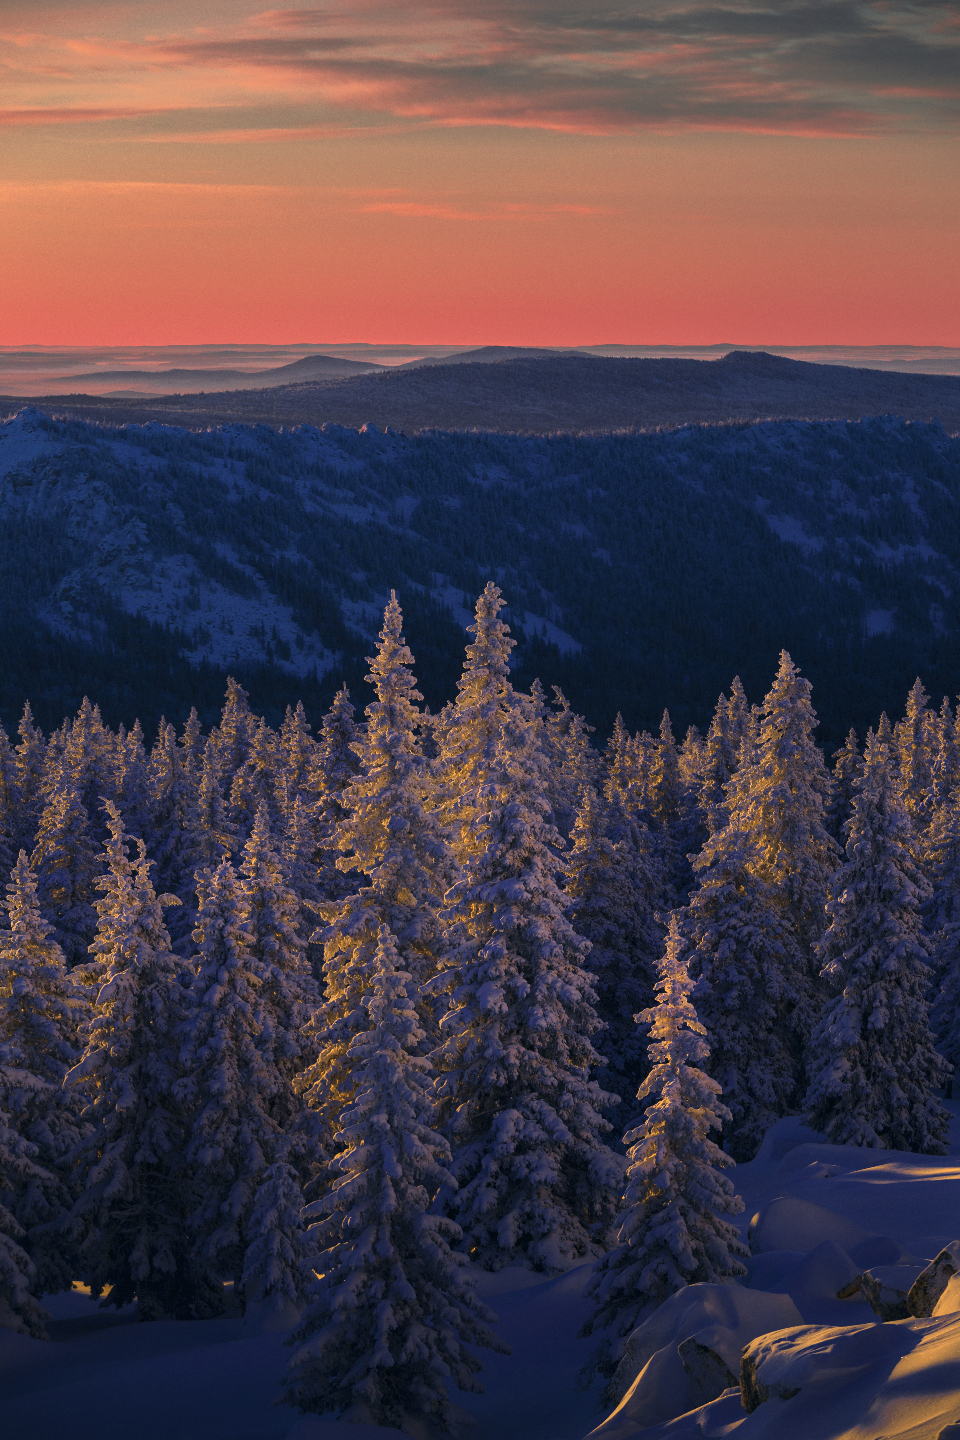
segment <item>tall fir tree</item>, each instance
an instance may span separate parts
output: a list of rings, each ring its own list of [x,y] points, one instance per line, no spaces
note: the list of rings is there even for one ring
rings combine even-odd
[[[728,827],[711,839],[695,862],[700,882],[686,909],[678,913],[677,925],[687,950],[686,964],[696,984],[691,996],[709,1044],[708,1072],[721,1087],[728,1117],[723,1124],[724,1149],[738,1162],[752,1160],[767,1129],[798,1103],[797,1078],[802,1062],[792,1013],[803,998],[795,987],[804,970],[795,935],[772,887],[755,873],[749,838]]]
[[[548,764],[546,793],[552,807],[554,823],[565,840],[570,837],[583,792],[586,786],[595,787],[600,777],[601,758],[588,739],[594,728],[575,712],[559,687],[554,686],[554,699],[551,711],[547,714],[543,730],[543,744]]]
[[[699,802],[703,825],[708,835],[714,834],[725,827],[729,818],[726,803],[726,787],[738,767],[740,741],[730,723],[730,708],[726,695],[720,694],[707,734],[701,770]]]
[[[275,1116],[286,1083],[275,1062],[271,1033],[261,1022],[264,995],[273,977],[253,951],[243,920],[236,875],[230,861],[223,861],[216,871],[199,874],[193,1001],[179,1058],[181,1074],[175,1085],[175,1097],[192,1120],[184,1156],[191,1175],[195,1204],[189,1219],[198,1273],[230,1275],[240,1287],[257,1193],[268,1169],[284,1152],[283,1132]],[[210,1307],[218,1309],[218,1296],[210,1294]]]
[[[557,884],[559,836],[548,820],[549,806],[543,794],[543,752],[526,736],[524,715],[518,706],[509,715],[467,801],[470,823],[460,842],[467,861],[447,896],[445,916],[454,940],[446,982],[450,1003],[437,1052],[444,1120],[455,1149],[454,1172],[461,1187],[451,1201],[473,1258],[492,1270],[521,1258],[542,1269],[555,1269],[599,1249],[611,1219],[623,1163],[600,1138],[611,1127],[600,1112],[614,1100],[589,1078],[591,1068],[602,1063],[590,1039],[599,1029],[591,977],[584,967],[590,945],[565,918],[566,901]],[[482,741],[463,737],[461,753],[478,752]],[[485,712],[477,711],[478,725],[485,725]]]
[[[84,962],[96,928],[96,878],[100,870],[100,857],[95,844],[89,815],[80,797],[78,777],[65,764],[59,768],[54,787],[48,792],[38,825],[35,847],[29,863],[36,877],[42,914],[53,925],[56,940],[71,965]]]
[[[252,953],[262,969],[263,981],[258,1004],[258,1016],[273,1062],[285,1083],[273,1106],[273,1114],[284,1128],[295,1121],[300,1108],[291,1083],[303,1067],[311,1047],[306,1033],[320,997],[306,957],[306,946],[300,934],[298,899],[287,884],[281,860],[272,839],[266,805],[260,805],[240,865],[240,900],[243,928]]]
[[[818,721],[810,699],[811,684],[802,677],[786,651],[782,651],[776,679],[762,706],[753,757],[748,765],[741,765],[727,789],[731,825],[749,836],[755,857],[753,864],[757,874],[780,892],[801,944],[812,948],[819,940],[824,930],[823,911],[829,878],[838,863],[838,847],[825,827],[824,812],[831,795],[831,782],[821,754],[812,737]]]
[[[660,875],[650,848],[640,849],[630,833],[611,838],[606,806],[591,787],[584,789],[572,836],[572,847],[565,861],[566,893],[574,902],[573,917],[577,932],[592,943],[587,963],[595,978],[596,1012],[604,1027],[595,1042],[605,1064],[597,1077],[602,1085],[621,1099],[606,1111],[616,1136],[622,1135],[636,1115],[636,1091],[647,1070],[645,1041],[635,1022],[635,1015],[652,1003],[664,933],[655,913],[660,893]]]
[[[932,776],[935,746],[935,717],[928,708],[929,697],[918,677],[908,695],[904,718],[895,728],[900,767],[899,784],[903,803],[917,838],[922,837],[932,812]]]
[[[91,970],[97,993],[93,1014],[81,1029],[82,1057],[66,1078],[87,1101],[81,1117],[89,1127],[80,1149],[82,1188],[71,1214],[73,1233],[81,1237],[80,1253],[93,1290],[110,1285],[110,1303],[121,1307],[136,1297],[140,1318],[192,1315],[195,1281],[190,1254],[188,1220],[193,1206],[191,1181],[185,1160],[186,1118],[175,1096],[178,1038],[183,1019],[184,994],[178,982],[179,962],[171,950],[160,902],[151,884],[144,842],[137,839],[133,858],[118,809],[109,801],[106,806],[110,836],[106,849],[106,871],[96,884],[102,892]]]
[[[949,699],[945,696],[933,727],[932,743],[930,806],[931,819],[935,816],[939,809],[949,798],[951,792],[960,780],[960,751],[958,747],[957,724]]]
[[[825,928],[824,907],[830,877],[838,862],[839,848],[826,827],[826,809],[832,794],[831,779],[812,735],[817,723],[809,682],[803,679],[786,651],[782,651],[776,679],[756,717],[745,713],[738,769],[726,786],[728,826],[713,839],[719,844],[727,833],[747,837],[747,861],[754,876],[765,884],[794,935],[787,957],[795,962],[794,970],[784,977],[788,992],[796,998],[780,1016],[786,1028],[780,1040],[795,1056],[795,1085],[801,1089],[805,1080],[803,1054],[824,1003],[824,990],[815,950]]]
[[[845,827],[852,810],[855,783],[862,771],[862,758],[856,731],[851,728],[842,747],[835,752],[833,758],[833,788],[831,797],[825,811],[825,823],[830,833],[841,847],[845,844]]]
[[[295,708],[287,706],[284,719],[277,737],[278,769],[283,778],[285,793],[291,797],[298,795],[305,786],[317,759],[317,743],[312,737],[302,702],[298,701]]]
[[[179,953],[189,952],[190,935],[195,919],[194,863],[195,857],[191,836],[196,821],[198,777],[190,750],[179,744],[174,727],[161,722],[157,741],[151,752],[149,778],[153,819],[150,832],[150,849],[155,862],[155,883],[162,892],[174,894],[181,902],[180,908],[173,908],[168,924],[174,948]]]
[[[603,793],[608,803],[618,802],[626,812],[636,809],[636,789],[637,779],[630,737],[620,713],[618,711],[603,757]]]
[[[867,740],[863,774],[857,782],[853,816],[849,823],[845,863],[834,876],[827,910],[831,923],[821,946],[825,975],[837,992],[813,1034],[809,1064],[811,1080],[805,1103],[808,1122],[833,1143],[942,1154],[949,1118],[933,1091],[946,1079],[947,1067],[932,1045],[926,1001],[930,978],[928,942],[923,930],[919,909],[931,890],[912,856],[913,832],[889,751],[872,733]]]
[[[251,833],[258,810],[265,807],[272,831],[278,828],[282,809],[283,791],[280,749],[277,736],[261,718],[256,725],[247,758],[234,775],[230,789],[230,813],[241,843],[245,843]]]
[[[349,1055],[352,1036],[366,1024],[362,1002],[380,927],[385,924],[396,939],[403,968],[415,977],[422,1028],[436,1041],[435,1003],[425,989],[437,973],[445,941],[438,912],[456,870],[435,813],[426,807],[432,778],[417,735],[420,697],[411,669],[414,660],[403,639],[401,610],[393,593],[384,615],[379,647],[367,679],[375,686],[376,698],[367,708],[363,733],[354,743],[362,769],[342,795],[343,815],[338,843],[344,870],[365,876],[368,883],[340,901],[323,905],[325,1002],[311,1027],[320,1051],[315,1062],[296,1082],[320,1117],[322,1132],[329,1137],[353,1091],[354,1079]]]
[[[289,1332],[302,1316],[307,1290],[315,1277],[311,1267],[315,1252],[313,1243],[305,1233],[303,1219],[304,1198],[297,1169],[287,1159],[279,1158],[267,1168],[257,1189],[247,1230],[247,1241],[241,1278],[247,1326],[254,1320],[259,1330]]]
[[[16,768],[18,811],[17,850],[24,848],[29,855],[35,843],[36,828],[42,806],[41,793],[45,765],[46,745],[41,731],[35,724],[30,704],[26,701],[18,728],[19,743],[16,748]]]
[[[657,989],[658,1003],[640,1017],[649,1026],[651,1067],[637,1098],[648,1103],[643,1120],[624,1137],[628,1148],[626,1183],[613,1247],[598,1261],[587,1290],[595,1308],[580,1334],[608,1331],[590,1360],[588,1370],[613,1375],[629,1336],[644,1315],[677,1291],[693,1283],[724,1283],[747,1272],[742,1260],[750,1254],[734,1226],[721,1217],[742,1212],[743,1204],[723,1170],[733,1163],[710,1138],[730,1117],[720,1098],[720,1087],[702,1068],[709,1057],[704,1030],[690,997],[694,984],[685,963],[678,915],[672,915]]]
[[[946,1081],[948,1098],[952,1096],[957,1073],[960,1069],[960,784],[937,810],[927,831],[923,847],[925,870],[932,883],[932,894],[923,908],[932,946],[930,962],[934,977],[934,997],[931,1020],[941,1053],[953,1068],[954,1075]]]
[[[152,769],[145,750],[142,728],[138,719],[126,735],[121,725],[115,748],[116,802],[127,830],[132,834],[153,838],[157,817],[155,810]]]
[[[483,802],[484,790],[498,766],[502,730],[517,702],[510,680],[510,653],[516,644],[499,613],[506,604],[496,584],[489,581],[477,602],[474,622],[466,628],[474,638],[468,646],[455,704],[445,710],[437,729],[440,752],[437,769],[443,792],[440,798],[440,810],[450,830],[454,855],[459,864],[475,851],[470,822]]]
[[[0,867],[3,873],[8,873],[13,864],[19,828],[19,803],[16,755],[4,728],[0,723]]]
[[[482,1390],[474,1376],[481,1367],[471,1347],[503,1348],[488,1328],[495,1318],[476,1297],[466,1259],[451,1248],[460,1238],[459,1228],[444,1216],[431,1213],[431,1199],[443,1185],[452,1186],[449,1146],[435,1128],[435,1106],[427,1060],[416,1055],[423,1037],[414,1000],[416,983],[402,968],[395,940],[385,925],[379,930],[365,1006],[367,1025],[352,1038],[350,1053],[356,1076],[355,1098],[343,1114],[338,1152],[329,1165],[331,1189],[308,1209],[317,1250],[316,1279],[288,1372],[284,1398],[304,1412],[338,1411],[346,1419],[401,1429],[414,1420],[449,1432],[454,1421],[447,1382],[466,1392]]]
[[[357,889],[358,877],[338,869],[338,839],[344,814],[344,795],[359,772],[359,759],[354,748],[359,732],[354,718],[355,712],[347,687],[343,686],[337,693],[329,711],[324,716],[314,758],[300,789],[316,834],[316,860],[322,899],[339,900]]]
[[[6,1104],[7,1087],[11,1084],[22,1086],[19,1074],[0,1062],[0,1329],[7,1329],[38,1339],[48,1338],[45,1326],[48,1318],[38,1299],[39,1285],[36,1267],[24,1246],[27,1239],[26,1231],[14,1213],[19,1196],[31,1189],[44,1188],[51,1178],[37,1163],[37,1148],[13,1125]]]
[[[69,1287],[73,1280],[71,1248],[55,1228],[75,1199],[71,1184],[70,1158],[80,1138],[79,1119],[62,1082],[79,1057],[76,1045],[79,1024],[87,1008],[67,972],[63,954],[53,938],[53,927],[40,915],[35,880],[22,850],[7,886],[8,929],[0,932],[0,1062],[7,1074],[5,1107],[11,1124],[30,1144],[43,1178],[33,1170],[24,1189],[15,1188],[6,1203],[25,1232],[27,1247],[37,1270],[40,1292],[53,1292]]]

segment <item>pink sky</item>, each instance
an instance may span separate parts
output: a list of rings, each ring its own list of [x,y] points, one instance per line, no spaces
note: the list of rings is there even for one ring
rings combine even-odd
[[[637,1],[630,7],[598,0],[564,8],[538,0],[451,0],[393,5],[367,0],[267,11],[239,0],[73,3],[67,0],[5,0],[0,26],[0,345],[160,344],[368,340],[419,343],[960,344],[960,18],[955,5],[887,0]]]

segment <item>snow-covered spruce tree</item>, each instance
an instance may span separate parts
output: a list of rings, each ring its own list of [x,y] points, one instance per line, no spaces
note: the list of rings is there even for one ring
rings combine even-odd
[[[824,809],[831,796],[831,782],[821,754],[811,737],[818,722],[810,700],[811,684],[803,679],[786,651],[782,651],[776,679],[761,708],[759,730],[751,762],[741,765],[728,786],[728,804],[731,826],[750,837],[755,872],[779,892],[803,946],[811,948],[820,940],[824,928],[823,911],[829,878],[838,863],[838,846],[825,828]]]
[[[615,718],[611,735],[603,753],[603,793],[608,802],[618,799],[625,809],[632,810],[637,808],[636,788],[638,779],[630,737],[619,711]]]
[[[42,733],[35,724],[31,708],[28,701],[24,706],[18,729],[19,743],[15,750],[18,806],[17,850],[22,847],[30,854],[34,845],[37,824],[42,806],[41,791],[44,769],[46,746]]]
[[[684,889],[688,889],[690,880],[689,857],[701,849],[710,832],[701,803],[704,770],[706,762],[706,743],[696,726],[690,726],[678,753],[680,785],[679,813],[675,831],[675,843],[682,860]]]
[[[19,827],[18,813],[19,809],[16,756],[4,728],[0,724],[0,872],[8,873],[13,864]]]
[[[935,716],[928,708],[928,695],[918,677],[908,695],[904,718],[895,728],[900,767],[899,781],[902,800],[916,836],[922,837],[932,812],[932,771],[935,748]]]
[[[942,1154],[949,1118],[933,1091],[944,1082],[949,1068],[933,1047],[926,1004],[929,947],[918,912],[930,889],[911,855],[913,834],[887,748],[870,733],[849,827],[845,863],[834,876],[827,910],[831,923],[821,946],[825,976],[840,994],[828,1005],[812,1037],[809,1060],[810,1085],[805,1102],[807,1122],[834,1143]]]
[[[945,695],[934,725],[931,771],[931,815],[935,816],[940,807],[948,800],[951,792],[960,780],[960,751],[958,747],[957,722],[948,699]]]
[[[543,795],[543,751],[525,735],[523,712],[516,706],[503,726],[489,767],[468,800],[471,819],[462,843],[467,858],[462,873],[446,895],[445,916],[453,941],[445,983],[451,1002],[435,1057],[440,1072],[443,1123],[454,1147],[454,1172],[461,1187],[450,1203],[465,1232],[465,1247],[485,1268],[496,1269],[521,1258],[542,1269],[561,1268],[573,1259],[597,1252],[611,1219],[622,1174],[622,1161],[599,1138],[612,1127],[599,1113],[614,1100],[589,1078],[591,1068],[603,1064],[590,1039],[599,1029],[591,975],[583,968],[590,944],[574,931],[565,914],[568,902],[557,886],[559,836],[548,820],[549,806]]]
[[[723,1125],[724,1148],[739,1162],[752,1159],[766,1130],[799,1100],[792,1014],[800,999],[794,983],[804,969],[793,930],[771,886],[753,872],[749,838],[729,826],[711,839],[694,863],[700,882],[686,909],[677,913],[677,925],[687,951],[687,966],[695,983],[693,1000],[709,1044],[708,1072],[721,1087],[728,1116]]]
[[[215,868],[225,856],[231,856],[238,847],[237,831],[229,813],[229,805],[223,789],[224,776],[221,753],[211,736],[205,748],[198,778],[196,800],[188,810],[182,848],[182,863],[187,873],[192,876],[200,869]]]
[[[287,705],[284,719],[277,737],[277,754],[284,792],[290,801],[304,788],[317,759],[317,742],[311,737],[311,727],[307,721],[302,702],[298,701],[295,709]]]
[[[319,1002],[318,989],[305,956],[306,946],[299,933],[300,912],[296,896],[286,883],[281,860],[273,844],[266,807],[260,806],[240,866],[240,906],[244,932],[252,954],[261,967],[262,979],[257,1012],[273,1062],[285,1083],[271,1111],[282,1127],[290,1124],[300,1110],[290,1082],[302,1069],[312,1047],[305,1031]]]
[[[194,857],[190,831],[196,816],[198,781],[190,751],[178,743],[174,726],[162,723],[150,759],[150,782],[153,814],[150,849],[156,865],[155,883],[162,892],[175,894],[182,904],[172,911],[168,924],[174,948],[179,953],[189,952],[190,934],[195,920]]]
[[[234,775],[230,789],[230,813],[242,843],[249,838],[257,812],[262,807],[266,809],[272,831],[278,827],[281,808],[281,760],[277,736],[264,720],[260,719],[256,727],[248,758]]]
[[[682,956],[683,942],[676,913],[671,917],[655,1007],[639,1016],[649,1027],[651,1068],[637,1096],[648,1104],[642,1121],[626,1135],[628,1169],[614,1246],[597,1263],[587,1291],[594,1303],[593,1313],[581,1331],[582,1336],[610,1330],[591,1358],[587,1370],[611,1376],[622,1356],[624,1344],[645,1310],[659,1305],[672,1293],[694,1283],[718,1283],[747,1272],[742,1260],[749,1253],[734,1226],[720,1217],[742,1212],[743,1203],[723,1169],[733,1163],[709,1137],[711,1130],[719,1130],[730,1115],[720,1100],[720,1086],[702,1070],[709,1053],[691,996],[694,985]]]
[[[202,766],[205,747],[200,721],[195,706],[191,709],[178,742],[182,752],[182,763],[185,772],[196,780]]]
[[[142,728],[138,719],[128,733],[121,724],[115,747],[116,802],[129,833],[152,836],[155,832],[156,820],[152,769],[145,750]]]
[[[234,776],[239,772],[249,757],[254,745],[258,724],[258,720],[249,709],[248,694],[233,677],[228,677],[226,693],[219,726],[212,731],[208,739],[207,750],[212,746],[217,756],[217,766],[228,793]]]
[[[708,834],[714,834],[725,827],[729,818],[726,803],[726,786],[738,767],[740,739],[733,732],[730,721],[729,704],[725,695],[720,694],[706,737],[700,775],[699,806],[704,827]]]
[[[602,1085],[622,1098],[606,1111],[616,1136],[622,1135],[637,1114],[636,1091],[646,1071],[646,1042],[633,1017],[653,1002],[658,956],[662,953],[663,933],[654,913],[659,891],[659,874],[649,854],[632,844],[629,836],[611,839],[605,806],[591,787],[585,788],[572,833],[572,848],[565,860],[566,893],[574,902],[573,917],[578,933],[591,942],[588,964],[595,978],[596,1012],[604,1027],[595,1042],[605,1064],[597,1077]]]
[[[80,1251],[86,1274],[95,1290],[111,1285],[110,1303],[122,1307],[136,1296],[140,1318],[192,1315],[195,1290],[188,1221],[195,1203],[184,1153],[188,1120],[174,1094],[184,994],[178,982],[180,963],[171,951],[160,902],[152,887],[143,840],[137,840],[134,858],[116,806],[106,803],[110,836],[106,849],[106,873],[96,882],[102,894],[90,968],[98,996],[91,1016],[81,1029],[82,1057],[65,1079],[88,1101],[80,1117],[90,1128],[79,1150],[83,1186],[71,1214],[71,1229],[81,1237]]]
[[[450,1379],[461,1390],[480,1392],[475,1376],[481,1365],[469,1345],[505,1350],[487,1327],[496,1319],[476,1297],[465,1258],[450,1249],[460,1238],[459,1228],[444,1216],[429,1213],[432,1199],[441,1186],[453,1188],[448,1144],[435,1129],[435,1107],[427,1060],[416,1055],[423,1037],[418,1021],[412,976],[402,970],[395,940],[385,925],[379,932],[366,1000],[367,1026],[352,1038],[350,1053],[355,1072],[355,1098],[343,1114],[337,1154],[328,1166],[333,1187],[305,1212],[315,1222],[308,1233],[320,1252],[313,1264],[317,1274],[304,1320],[292,1340],[297,1346],[289,1367],[283,1399],[306,1412],[337,1411],[346,1418],[400,1429],[412,1420],[432,1422],[444,1431],[451,1429]]]
[[[103,817],[102,807],[104,799],[119,801],[120,769],[118,751],[118,738],[104,724],[99,708],[85,697],[63,743],[62,752],[58,757],[48,749],[48,760],[53,762],[43,786],[45,800],[56,792],[64,783],[75,790],[78,803],[86,813],[92,842],[98,849],[107,839],[107,827]]]
[[[259,1329],[288,1332],[301,1318],[307,1289],[314,1276],[311,1265],[315,1247],[305,1234],[302,1216],[304,1199],[296,1169],[285,1159],[277,1159],[266,1169],[256,1192],[247,1229],[247,1242],[241,1279],[248,1325],[254,1318]]]
[[[58,768],[55,786],[48,794],[39,821],[35,846],[29,863],[36,877],[42,914],[53,925],[56,940],[71,965],[84,962],[96,928],[95,885],[100,868],[100,859],[93,838],[88,814],[81,800],[78,780],[64,765]]]
[[[946,1081],[950,1097],[960,1069],[960,787],[941,804],[927,830],[923,847],[925,869],[932,882],[932,894],[924,906],[925,919],[932,946],[930,964],[933,971],[935,995],[931,1018],[939,1049],[954,1070],[954,1077]]]
[[[753,874],[768,886],[797,940],[788,957],[796,960],[794,971],[785,975],[786,985],[797,1000],[781,1017],[787,1029],[781,1039],[794,1055],[796,1087],[805,1085],[803,1054],[824,1002],[825,988],[815,950],[825,928],[824,909],[829,879],[839,860],[839,848],[825,826],[825,810],[831,795],[831,781],[820,752],[811,738],[817,722],[810,700],[810,688],[784,650],[775,682],[756,718],[745,716],[738,769],[727,785],[728,829],[748,839],[746,858]]]
[[[316,861],[316,836],[307,805],[303,803],[300,794],[295,794],[291,804],[284,779],[284,798],[278,849],[286,882],[296,897],[300,916],[299,933],[307,945],[306,958],[314,978],[319,979],[322,969],[322,945],[313,939],[317,925],[317,919],[324,896],[321,878]]]
[[[825,824],[833,837],[841,847],[845,841],[845,825],[850,816],[853,802],[855,781],[862,772],[862,760],[856,730],[851,728],[842,747],[835,752],[833,759],[833,791],[825,812]]]
[[[588,739],[594,728],[575,712],[559,687],[555,686],[551,712],[547,714],[543,732],[543,744],[548,764],[547,797],[551,803],[555,825],[565,839],[570,836],[584,789],[587,785],[595,787],[600,780],[601,758]]]
[[[51,1178],[36,1162],[37,1148],[11,1125],[6,1100],[7,1087],[11,1082],[23,1088],[17,1072],[0,1063],[0,1329],[10,1329],[37,1339],[48,1339],[45,1324],[48,1317],[37,1299],[40,1290],[36,1268],[24,1245],[28,1236],[13,1212],[19,1196],[33,1188],[44,1187]]]
[[[0,932],[0,1064],[6,1072],[6,1108],[12,1125],[32,1145],[39,1168],[21,1191],[7,1182],[14,1195],[4,1201],[28,1236],[27,1245],[38,1272],[38,1293],[55,1292],[72,1284],[70,1246],[51,1228],[68,1212],[75,1196],[71,1191],[69,1157],[80,1137],[77,1116],[62,1082],[78,1058],[76,1030],[87,1009],[66,971],[63,953],[52,937],[53,928],[39,913],[35,881],[22,850],[6,890],[10,929]]]
[[[338,870],[337,863],[341,857],[336,846],[344,813],[343,796],[359,771],[359,760],[353,748],[359,734],[348,689],[345,685],[336,695],[330,709],[323,718],[316,754],[301,787],[301,793],[307,806],[317,839],[316,859],[322,898],[335,901],[351,893],[359,886],[359,877]]]
[[[282,1131],[273,1113],[286,1084],[274,1061],[272,1035],[262,1027],[260,1015],[264,991],[271,981],[270,971],[253,952],[242,918],[236,875],[229,861],[223,861],[216,871],[198,875],[198,907],[193,997],[180,1056],[181,1077],[175,1084],[175,1098],[192,1121],[184,1156],[192,1177],[195,1205],[189,1219],[198,1271],[232,1276],[237,1283],[241,1279],[258,1188],[283,1147]]]
[[[653,753],[650,780],[651,807],[655,821],[662,830],[669,833],[678,821],[680,813],[681,785],[678,753],[669,712],[666,708],[662,716],[658,742]]]
[[[755,719],[754,712],[747,699],[740,676],[735,676],[731,683],[727,714],[727,719],[729,734],[738,756],[743,743],[752,735]]]
[[[509,678],[509,656],[516,643],[510,636],[509,627],[498,616],[505,603],[496,584],[489,581],[477,602],[474,622],[466,628],[475,638],[468,646],[455,704],[447,707],[437,721],[436,733],[440,752],[436,767],[440,788],[439,806],[444,822],[450,827],[454,856],[459,864],[476,849],[470,826],[491,772],[498,768],[502,729],[517,703]]]
[[[342,794],[343,815],[339,839],[342,868],[366,877],[368,883],[351,895],[323,906],[325,1000],[310,1029],[320,1054],[296,1083],[321,1121],[321,1133],[331,1139],[341,1112],[353,1092],[355,1079],[349,1054],[352,1036],[367,1025],[363,1003],[380,926],[386,925],[396,938],[403,970],[413,974],[422,1029],[436,1042],[435,1003],[423,990],[437,972],[444,939],[438,912],[456,869],[436,817],[424,804],[432,780],[417,737],[419,693],[410,670],[414,660],[402,637],[402,613],[392,594],[368,680],[376,687],[376,699],[367,707],[365,728],[355,744],[362,771]]]

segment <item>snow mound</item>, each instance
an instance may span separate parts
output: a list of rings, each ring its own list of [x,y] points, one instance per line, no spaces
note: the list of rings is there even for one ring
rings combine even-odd
[[[693,1284],[674,1294],[632,1333],[608,1394],[617,1403],[614,1412],[590,1434],[608,1440],[634,1433],[638,1427],[654,1425],[712,1399],[737,1381],[743,1345],[760,1335],[794,1325],[802,1318],[790,1297],[751,1290],[735,1285]]]
[[[811,1251],[828,1238],[846,1251],[871,1238],[869,1232],[842,1215],[798,1198],[781,1196],[773,1200],[751,1219],[748,1235],[751,1250],[755,1253],[788,1249]]]
[[[842,1247],[836,1241],[828,1239],[800,1259],[799,1263],[781,1280],[770,1287],[775,1292],[788,1294],[805,1320],[820,1319],[809,1312],[824,1300],[840,1300],[842,1291],[849,1290],[855,1295],[855,1286],[862,1272]]]
[[[762,1338],[748,1346],[744,1355],[741,1384],[744,1406],[751,1414],[731,1432],[742,1440],[775,1433],[778,1440],[824,1440],[835,1437],[933,1440],[960,1415],[960,1314],[940,1318],[918,1319],[843,1328],[806,1327]]]

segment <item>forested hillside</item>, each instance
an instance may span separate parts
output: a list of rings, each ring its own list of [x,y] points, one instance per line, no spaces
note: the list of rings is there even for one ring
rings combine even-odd
[[[938,1096],[960,1054],[955,1005],[960,988],[960,734],[951,704],[933,710],[918,682],[896,726],[884,714],[861,750],[853,733],[829,769],[817,744],[810,685],[784,650],[763,703],[751,708],[737,679],[719,699],[706,732],[631,734],[619,719],[601,751],[563,698],[513,684],[502,594],[489,581],[478,599],[455,700],[435,716],[424,711],[396,597],[389,598],[361,698],[340,691],[314,733],[299,706],[274,731],[232,681],[216,727],[164,725],[148,751],[140,726],[113,732],[90,703],[46,737],[25,711],[14,747],[0,731],[0,862],[10,876],[0,937],[0,1326],[44,1338],[43,1297],[83,1282],[144,1319],[196,1320],[245,1311],[294,1334],[281,1397],[293,1406],[401,1428],[413,1416],[451,1429],[453,1389],[476,1390],[481,1351],[501,1349],[494,1316],[474,1290],[476,1273],[520,1264],[551,1275],[592,1260],[589,1371],[614,1376],[640,1317],[692,1283],[722,1287],[744,1275],[748,1248],[729,1218],[744,1209],[725,1170],[753,1157],[770,1126],[798,1112],[834,1145],[944,1155],[949,1117]],[[723,1364],[705,1378],[707,1400],[727,1387]]]
[[[956,693],[960,671],[960,442],[935,425],[880,418],[861,422],[740,424],[631,435],[531,437],[432,433],[409,436],[332,426],[284,431],[235,425],[198,433],[156,425],[111,427],[53,420],[26,410],[0,427],[0,619],[4,646],[0,712],[10,726],[28,697],[47,728],[91,691],[112,723],[183,721],[194,703],[205,725],[214,721],[227,673],[237,674],[273,725],[299,696],[315,716],[344,681],[356,690],[390,588],[400,595],[424,693],[435,711],[452,697],[471,598],[495,577],[509,597],[516,683],[559,684],[604,736],[620,709],[631,727],[655,729],[665,702],[679,726],[704,725],[729,674],[740,673],[751,699],[761,694],[783,645],[815,683],[823,739],[835,742],[896,706],[919,672],[931,694]]]

